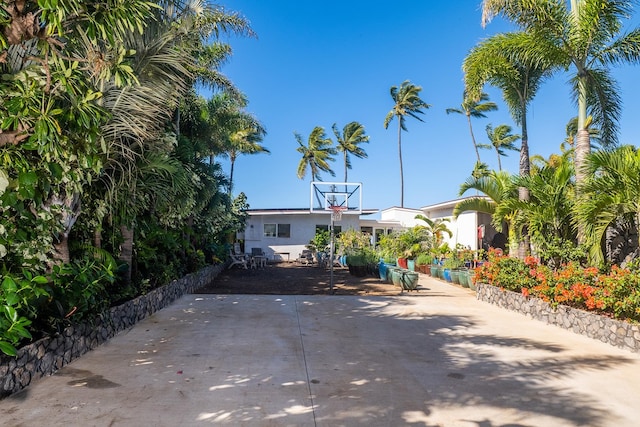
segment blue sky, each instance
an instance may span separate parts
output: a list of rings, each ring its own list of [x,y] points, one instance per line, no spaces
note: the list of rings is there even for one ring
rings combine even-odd
[[[396,120],[385,130],[382,122],[393,105],[388,89],[407,80],[422,87],[421,98],[431,106],[423,116],[424,123],[410,118],[402,138],[404,177],[404,207],[416,208],[457,198],[460,184],[469,176],[475,162],[475,156],[465,116],[445,114],[446,108],[461,106],[463,86],[462,61],[472,47],[484,38],[510,28],[498,18],[483,30],[480,24],[480,0],[439,1],[411,0],[393,2],[376,0],[222,0],[221,5],[245,15],[258,38],[225,37],[234,50],[233,59],[221,69],[249,98],[248,110],[257,116],[269,132],[262,143],[272,153],[238,157],[234,173],[234,193],[245,192],[251,208],[309,208],[309,175],[303,180],[297,179],[296,170],[300,158],[293,132],[299,132],[305,140],[315,126],[322,126],[332,138],[331,125],[336,122],[340,128],[350,121],[363,123],[371,141],[362,147],[368,152],[368,159],[353,159],[348,181],[363,183],[363,207],[381,209],[400,205],[400,184]],[[530,153],[546,156],[557,151],[564,137],[566,124],[576,113],[567,83],[568,75],[559,74],[542,86],[531,106],[528,120]],[[626,65],[615,69],[623,100],[620,142],[635,145],[640,115],[640,97],[637,83],[638,67]],[[507,124],[519,133],[504,104],[498,89],[486,87],[491,99],[499,105],[499,110],[488,114],[487,119],[473,121],[474,134],[479,143],[487,142],[485,126]],[[518,152],[511,152],[502,161],[503,169],[518,173]],[[337,156],[333,167],[337,178],[324,174],[323,181],[343,180],[342,158]],[[493,168],[498,168],[495,152],[483,150],[480,157]],[[218,158],[228,173],[229,162]],[[637,17],[628,27],[639,24]]]

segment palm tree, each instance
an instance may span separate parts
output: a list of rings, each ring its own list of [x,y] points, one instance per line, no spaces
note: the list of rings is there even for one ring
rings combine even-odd
[[[553,66],[545,62],[526,62],[510,54],[514,47],[529,43],[534,45],[538,40],[530,35],[521,32],[495,35],[483,41],[472,49],[470,53],[464,60],[463,68],[465,75],[465,85],[470,97],[479,97],[483,86],[488,83],[501,89],[505,101],[514,120],[521,128],[521,139],[519,169],[520,176],[530,176],[530,165],[527,120],[528,106],[535,96],[540,85],[551,73]],[[528,234],[525,229],[522,234],[523,239],[519,246],[518,256],[523,259],[530,250]],[[525,201],[529,199],[529,194],[527,189],[523,187],[519,189],[519,199]]]
[[[566,1],[548,0],[483,0],[483,24],[487,23],[496,15],[500,14],[520,27],[536,41],[516,46],[512,53],[527,63],[542,62],[554,65],[556,70],[572,68],[572,92],[578,104],[578,130],[575,150],[576,166],[576,182],[581,183],[585,180],[584,165],[591,148],[588,127],[591,115],[595,124],[601,129],[604,146],[615,144],[617,123],[620,111],[620,99],[615,81],[610,75],[609,66],[624,63],[640,63],[640,29],[636,28],[629,33],[621,34],[624,19],[629,17],[633,6],[634,0],[572,0],[569,7]]]
[[[543,253],[558,249],[558,245],[575,245],[577,241],[577,235],[572,213],[575,203],[575,177],[573,163],[570,158],[570,153],[566,152],[561,156],[557,156],[552,162],[526,177],[519,176],[515,178],[516,185],[525,187],[529,190],[531,197],[529,201],[513,200],[502,204],[497,210],[498,214],[505,210],[519,212],[517,219],[520,225],[526,226],[531,235],[532,241],[536,243],[536,247]],[[553,256],[552,261],[557,265],[563,256]]]
[[[459,195],[463,196],[467,191],[472,190],[483,194],[464,199],[457,203],[453,211],[454,219],[464,212],[471,211],[486,213],[492,216],[492,225],[497,229],[505,233],[505,227],[508,229],[509,243],[510,248],[517,243],[517,229],[515,225],[515,220],[517,213],[515,210],[510,212],[504,209],[498,213],[498,207],[508,200],[513,200],[518,198],[517,188],[513,182],[513,178],[508,172],[502,171],[492,171],[487,174],[480,176],[471,176],[460,187]]]
[[[470,133],[475,152],[479,163],[481,161],[477,143],[476,142],[473,132],[471,118],[487,118],[485,113],[497,110],[498,106],[493,102],[488,101],[489,97],[485,92],[482,92],[476,101],[468,96],[466,90],[463,93],[463,101],[460,108],[447,108],[445,113],[449,114],[453,113],[465,115],[467,119]]]
[[[616,224],[619,219],[626,219],[636,231],[640,225],[640,150],[631,146],[623,146],[611,151],[603,150],[590,154],[587,160],[587,178],[580,189],[580,196],[576,211],[578,220],[584,228],[587,244],[592,262],[597,263],[603,262],[602,243],[608,228]]]
[[[422,87],[413,84],[406,80],[399,87],[395,86],[391,86],[390,93],[394,102],[394,106],[384,119],[384,128],[387,129],[389,124],[394,117],[397,117],[398,123],[398,147],[400,167],[401,195],[400,207],[404,207],[404,190],[403,167],[402,157],[401,134],[402,130],[407,131],[405,122],[406,120],[405,116],[410,116],[420,121],[424,121],[417,114],[423,114],[422,110],[430,108],[430,105],[426,103],[419,97]]]
[[[511,134],[511,127],[505,124],[497,126],[495,129],[490,124],[485,127],[490,144],[479,144],[478,147],[485,149],[495,149],[497,156],[499,169],[501,172],[501,157],[506,155],[505,150],[519,151],[519,148],[514,145],[514,142],[520,138],[520,135]]]
[[[480,178],[484,176],[486,176],[490,174],[490,170],[488,165],[486,163],[482,162],[476,162],[476,163],[473,170],[471,174],[472,177],[476,178]]]
[[[450,239],[453,235],[452,231],[447,227],[447,223],[451,221],[447,218],[437,218],[433,220],[423,215],[419,214],[413,218],[421,220],[427,223],[427,227],[426,225],[425,228],[431,235],[433,239],[432,245],[433,249],[439,247],[442,243],[444,239],[444,234],[447,234]]]
[[[297,151],[302,154],[302,158],[298,164],[297,173],[298,178],[304,179],[309,168],[312,181],[322,181],[320,174],[321,171],[329,173],[331,176],[335,176],[335,172],[330,167],[329,162],[334,161],[333,155],[337,153],[336,149],[332,145],[332,140],[326,136],[325,129],[317,125],[309,135],[306,146],[301,135],[294,132],[294,135],[299,145]]]
[[[260,122],[252,115],[246,112],[241,111],[236,113],[236,117],[231,122],[232,131],[228,138],[229,144],[226,150],[230,160],[229,191],[230,193],[233,186],[233,178],[235,162],[239,154],[247,154],[270,153],[268,149],[261,145],[261,141],[266,134],[266,131]]]
[[[344,126],[341,134],[335,122],[332,127],[337,143],[337,150],[343,153],[344,159],[344,182],[348,182],[347,175],[348,169],[351,169],[350,155],[360,158],[367,158],[368,156],[365,150],[358,146],[360,144],[369,142],[369,136],[365,134],[365,130],[363,125],[355,121],[353,121]]]

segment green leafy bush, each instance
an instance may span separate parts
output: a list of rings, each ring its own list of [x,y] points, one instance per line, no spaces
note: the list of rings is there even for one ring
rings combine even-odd
[[[33,338],[28,328],[32,323],[31,319],[37,317],[37,310],[38,300],[50,296],[44,287],[48,281],[44,276],[33,276],[28,270],[23,270],[22,277],[7,275],[2,276],[2,283],[0,289],[0,351],[8,355],[16,356],[16,347],[22,340]]]

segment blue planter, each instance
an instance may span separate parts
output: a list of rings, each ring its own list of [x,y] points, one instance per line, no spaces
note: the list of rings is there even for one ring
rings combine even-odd
[[[381,280],[386,280],[387,270],[388,267],[387,266],[383,261],[380,261],[378,265],[378,270],[379,276]]]
[[[407,262],[407,267],[409,271],[415,271],[415,260],[413,259],[408,259]]]

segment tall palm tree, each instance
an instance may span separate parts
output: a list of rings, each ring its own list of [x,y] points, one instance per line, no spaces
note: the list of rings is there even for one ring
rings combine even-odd
[[[482,92],[477,100],[469,97],[465,90],[463,93],[463,101],[460,108],[447,108],[445,113],[449,114],[453,113],[465,115],[467,119],[470,133],[475,152],[477,157],[477,161],[481,162],[480,155],[473,131],[472,126],[471,118],[487,118],[485,113],[497,110],[498,106],[493,102],[489,101],[489,96],[484,92]]]
[[[592,263],[599,263],[604,260],[601,245],[608,228],[621,218],[627,219],[637,231],[640,226],[640,150],[631,146],[622,146],[614,150],[603,150],[590,154],[587,160],[586,171],[588,175],[580,190],[579,202],[576,209],[578,221],[583,225]]]
[[[350,155],[360,158],[367,158],[368,156],[365,150],[358,145],[360,144],[369,142],[369,136],[365,134],[365,130],[363,125],[355,121],[353,121],[343,127],[342,133],[341,134],[335,122],[332,127],[337,143],[337,150],[343,153],[344,163],[344,182],[348,182],[347,175],[349,169],[351,169]]]
[[[408,115],[420,121],[424,121],[417,115],[425,113],[421,110],[430,108],[430,105],[423,101],[419,95],[422,89],[422,87],[413,84],[406,80],[398,87],[393,85],[390,90],[390,94],[394,102],[394,106],[385,118],[384,123],[385,130],[395,116],[398,121],[398,149],[400,166],[401,196],[400,207],[404,207],[404,185],[402,156],[401,133],[402,130],[407,131],[405,122]]]
[[[478,147],[485,149],[494,149],[497,155],[499,170],[502,171],[501,162],[501,157],[506,155],[505,150],[519,151],[519,148],[513,144],[519,139],[521,135],[511,134],[511,127],[505,124],[497,126],[495,129],[490,124],[486,126],[486,131],[490,144],[479,144]]]
[[[332,140],[327,137],[323,127],[316,126],[309,135],[306,146],[301,135],[297,133],[293,133],[299,145],[297,151],[302,154],[302,158],[298,164],[297,173],[298,178],[302,179],[306,176],[307,170],[310,170],[312,181],[322,181],[320,172],[326,172],[335,177],[335,173],[330,167],[329,162],[334,161],[333,155],[337,153],[336,149],[332,145]]]
[[[517,25],[537,41],[520,45],[512,52],[526,62],[540,61],[554,64],[557,70],[572,69],[572,92],[578,104],[578,130],[575,150],[577,183],[582,183],[585,178],[583,167],[590,150],[590,138],[588,130],[589,114],[601,131],[604,146],[615,144],[617,123],[620,111],[620,100],[615,80],[611,77],[609,67],[616,64],[640,62],[640,28],[622,35],[623,20],[629,18],[634,4],[634,0],[574,0],[570,2],[555,0],[483,0],[483,23],[487,23],[496,15],[500,14]]]
[[[463,68],[465,75],[465,85],[470,97],[479,97],[483,86],[488,83],[501,89],[504,99],[515,122],[521,126],[521,144],[520,149],[519,172],[520,176],[530,176],[529,144],[527,123],[528,107],[535,96],[541,83],[550,76],[553,69],[553,64],[541,61],[537,62],[527,62],[510,54],[514,47],[538,42],[537,38],[522,32],[498,34],[483,41],[473,48],[464,61]],[[525,229],[522,234],[523,239],[520,243],[518,256],[523,259],[530,250],[528,234]],[[519,199],[525,201],[529,199],[529,191],[522,186],[519,190]]]

